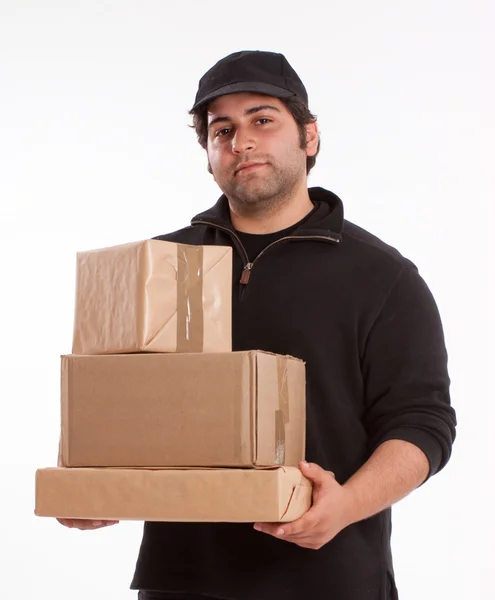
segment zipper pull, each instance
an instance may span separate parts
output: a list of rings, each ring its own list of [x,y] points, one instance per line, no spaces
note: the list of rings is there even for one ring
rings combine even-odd
[[[247,285],[249,281],[253,264],[254,263],[248,262],[245,266],[242,273],[240,281],[240,284]]]

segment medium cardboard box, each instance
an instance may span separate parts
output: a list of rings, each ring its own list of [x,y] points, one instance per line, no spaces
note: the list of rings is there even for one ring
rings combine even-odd
[[[224,353],[95,355],[67,355],[62,357],[61,413],[62,419],[61,442],[61,465],[67,467],[247,467],[282,465],[296,466],[305,456],[305,366],[302,360],[258,351]]]
[[[157,240],[149,240],[77,253],[75,314],[72,353],[77,354],[100,354],[144,351],[153,352],[227,352],[231,350],[232,248],[220,246],[193,246]]]
[[[288,467],[264,470],[242,469],[183,470],[89,469],[48,468],[36,470],[36,498],[35,515],[65,518],[108,519],[125,519],[157,521],[250,522],[282,522],[295,520],[307,511],[311,504],[312,486],[297,468]]]

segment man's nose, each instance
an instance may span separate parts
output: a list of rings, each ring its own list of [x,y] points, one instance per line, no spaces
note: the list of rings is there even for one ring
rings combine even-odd
[[[251,135],[244,129],[238,128],[235,133],[232,139],[232,151],[236,154],[241,154],[254,149],[256,145],[252,135]]]

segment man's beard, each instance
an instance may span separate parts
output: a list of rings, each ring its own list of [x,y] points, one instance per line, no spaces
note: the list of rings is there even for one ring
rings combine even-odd
[[[235,176],[222,182],[221,189],[237,212],[241,214],[263,214],[268,213],[282,204],[291,197],[294,190],[305,172],[305,163],[296,162],[286,163],[282,165],[271,162],[268,157],[264,159],[259,157],[248,160],[258,160],[267,164],[260,169],[264,172],[257,174],[256,170],[249,174]]]

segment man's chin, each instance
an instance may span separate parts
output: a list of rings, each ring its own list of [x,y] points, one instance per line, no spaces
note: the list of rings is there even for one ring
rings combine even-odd
[[[234,198],[240,203],[250,206],[254,206],[268,202],[273,198],[273,194],[268,193],[265,191],[256,192],[244,193],[235,194]]]
[[[260,202],[264,202],[277,195],[278,190],[273,187],[258,181],[251,181],[239,186],[235,186],[232,195],[240,201],[247,204],[255,204]]]

